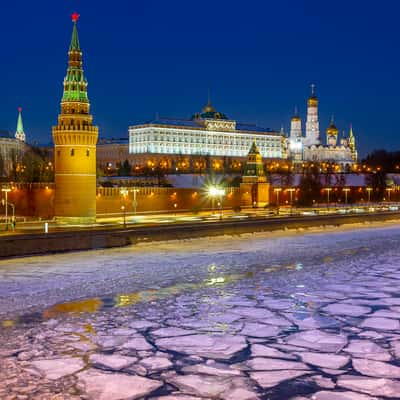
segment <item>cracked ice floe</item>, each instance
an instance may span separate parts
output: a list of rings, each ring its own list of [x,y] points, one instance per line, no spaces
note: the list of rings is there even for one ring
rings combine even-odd
[[[262,371],[286,370],[304,370],[304,371],[309,369],[304,363],[277,359],[271,359],[258,357],[248,361],[245,363],[251,370]]]
[[[173,364],[169,359],[165,357],[155,356],[150,356],[152,357],[145,358],[140,361],[141,366],[142,365],[151,373],[171,368]]]
[[[138,320],[131,322],[129,325],[131,328],[139,330],[144,330],[148,328],[154,328],[158,327],[158,324],[145,320]]]
[[[320,315],[314,315],[310,317],[304,317],[304,315],[300,313],[294,314],[288,314],[288,313],[284,315],[300,328],[303,329],[307,329],[330,328],[335,328],[341,325],[338,321],[331,317]]]
[[[400,383],[399,381],[383,378],[374,378],[358,376],[348,375],[343,375],[338,378],[337,385],[344,388],[353,390],[358,392],[362,392],[371,395],[376,396],[380,396],[396,398],[400,393]]]
[[[84,368],[85,366],[84,362],[78,358],[58,358],[60,359],[37,360],[30,364],[36,368],[45,375],[47,379],[55,380],[65,376],[73,374]]]
[[[290,354],[285,353],[274,348],[270,347],[260,344],[253,344],[251,347],[251,353],[252,357],[262,357],[279,358],[292,360],[297,358],[296,357]]]
[[[373,377],[390,378],[395,378],[400,379],[400,367],[395,366],[384,362],[364,359],[353,358],[352,362],[354,369],[360,373],[360,374],[369,376]]]
[[[321,351],[322,352],[339,352],[347,343],[347,339],[344,335],[331,334],[318,330],[308,330],[310,331],[299,332],[291,335],[285,338],[285,342],[291,345],[298,346]]]
[[[206,396],[209,397],[217,397],[231,389],[233,385],[232,379],[224,377],[191,375],[187,375],[181,376],[177,375],[170,378],[168,382],[177,387],[183,392],[189,394],[196,395],[202,397]]]
[[[165,327],[167,328],[162,328],[155,330],[151,331],[152,336],[163,337],[175,337],[189,335],[196,334],[199,332],[192,330],[184,329],[176,327]]]
[[[364,328],[371,328],[379,330],[399,330],[400,328],[400,322],[397,320],[386,318],[376,318],[372,317],[364,320],[360,326]]]
[[[142,351],[152,350],[153,346],[147,342],[145,338],[141,337],[136,337],[129,340],[123,344],[122,348],[125,349],[131,350]]]
[[[104,369],[116,370],[120,370],[126,368],[139,360],[135,357],[124,356],[117,354],[112,354],[108,355],[104,354],[93,354],[89,357],[89,361],[94,367]]]
[[[197,364],[189,366],[182,368],[182,371],[186,374],[200,374],[216,376],[220,377],[237,376],[241,376],[242,372],[237,369],[233,369],[229,366],[225,364],[218,363],[212,362],[214,363],[207,362],[207,364]]]
[[[371,313],[371,317],[383,317],[396,319],[400,319],[400,312],[398,311],[390,310],[386,310],[380,309],[382,310],[378,310],[372,314]]]
[[[345,304],[343,303],[334,303],[336,304],[331,304],[322,308],[322,310],[331,314],[336,315],[340,315],[356,317],[362,316],[371,312],[371,308],[363,306]]]
[[[391,361],[391,356],[388,351],[371,341],[367,340],[351,340],[349,344],[343,351],[349,353],[354,357],[359,358],[364,358],[379,361]]]
[[[378,398],[358,393],[346,391],[319,391],[311,396],[311,400],[379,400]]]
[[[349,361],[351,357],[341,355],[321,353],[302,352],[300,353],[295,353],[301,358],[303,362],[314,365],[319,367],[333,369],[339,369],[346,365]]]
[[[238,352],[244,350],[247,346],[246,339],[242,336],[236,336],[228,335],[212,336],[199,334],[197,335],[192,335],[157,339],[156,342],[157,347],[163,349],[196,356],[220,359],[230,359]]]
[[[253,337],[264,338],[273,337],[278,335],[281,331],[281,329],[275,326],[256,323],[245,323],[244,327],[241,331],[241,334],[244,335]]]
[[[133,399],[141,398],[148,395],[163,385],[161,382],[138,376],[127,375],[119,373],[110,374],[90,369],[78,374],[79,383],[84,386],[86,392],[93,398],[97,400],[110,400]]]
[[[287,380],[290,380],[310,373],[310,371],[286,371],[276,371],[258,372],[254,372],[250,374],[251,378],[256,381],[259,385],[265,389],[267,388],[271,388]]]
[[[252,319],[259,320],[263,322],[268,322],[268,319],[271,318],[275,317],[275,314],[268,310],[264,308],[248,307],[234,307],[231,311],[236,314]]]

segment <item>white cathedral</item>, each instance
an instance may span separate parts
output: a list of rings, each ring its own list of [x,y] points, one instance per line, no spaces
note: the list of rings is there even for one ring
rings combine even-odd
[[[351,126],[348,137],[338,138],[338,130],[334,123],[333,116],[330,125],[326,130],[326,144],[322,143],[319,125],[318,114],[318,99],[315,94],[315,85],[312,85],[312,92],[307,103],[307,115],[305,136],[303,136],[302,125],[302,121],[296,110],[294,115],[291,120],[290,134],[287,140],[287,150],[289,158],[296,163],[300,163],[304,161],[325,162],[330,162],[338,164],[345,168],[351,167],[357,160],[357,153],[355,143],[355,138]]]

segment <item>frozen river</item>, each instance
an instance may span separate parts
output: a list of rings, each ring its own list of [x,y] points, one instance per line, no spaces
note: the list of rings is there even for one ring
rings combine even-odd
[[[0,261],[0,398],[43,399],[93,399],[110,400],[143,398],[173,400],[208,399],[333,400],[400,399],[400,228],[393,225],[379,228],[361,229],[356,227],[329,232],[286,234],[259,234],[140,245],[127,248]]]

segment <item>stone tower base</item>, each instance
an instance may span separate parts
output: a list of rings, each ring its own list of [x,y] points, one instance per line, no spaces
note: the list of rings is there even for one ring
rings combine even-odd
[[[241,183],[240,185],[241,201],[243,206],[248,206],[263,207],[269,204],[270,200],[269,198],[270,190],[270,183],[253,183],[247,182],[245,183]]]

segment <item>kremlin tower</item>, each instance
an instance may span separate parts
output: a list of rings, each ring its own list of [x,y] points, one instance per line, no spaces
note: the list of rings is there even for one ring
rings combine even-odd
[[[16,139],[21,141],[24,142],[26,141],[26,137],[24,131],[22,119],[22,109],[20,106],[18,109],[18,113],[17,127],[16,131],[15,136]]]
[[[94,223],[96,218],[96,147],[98,136],[98,128],[93,125],[93,118],[89,112],[90,106],[87,94],[87,82],[84,76],[82,66],[82,53],[79,41],[77,28],[78,14],[74,13],[72,17],[73,25],[72,36],[68,54],[68,65],[67,74],[64,80],[64,89],[61,104],[61,112],[58,118],[58,125],[53,127],[54,154],[55,164],[55,214],[57,222],[66,223]]]
[[[318,116],[318,99],[315,94],[315,85],[313,84],[311,85],[312,91],[310,98],[309,96],[308,103],[307,112],[306,131],[305,144],[306,146],[319,145],[321,144]]]
[[[248,154],[247,160],[242,178],[242,182],[240,185],[240,190],[244,204],[253,206],[254,207],[261,207],[269,204],[269,196],[270,184],[268,183],[264,168],[262,156],[254,140]]]

